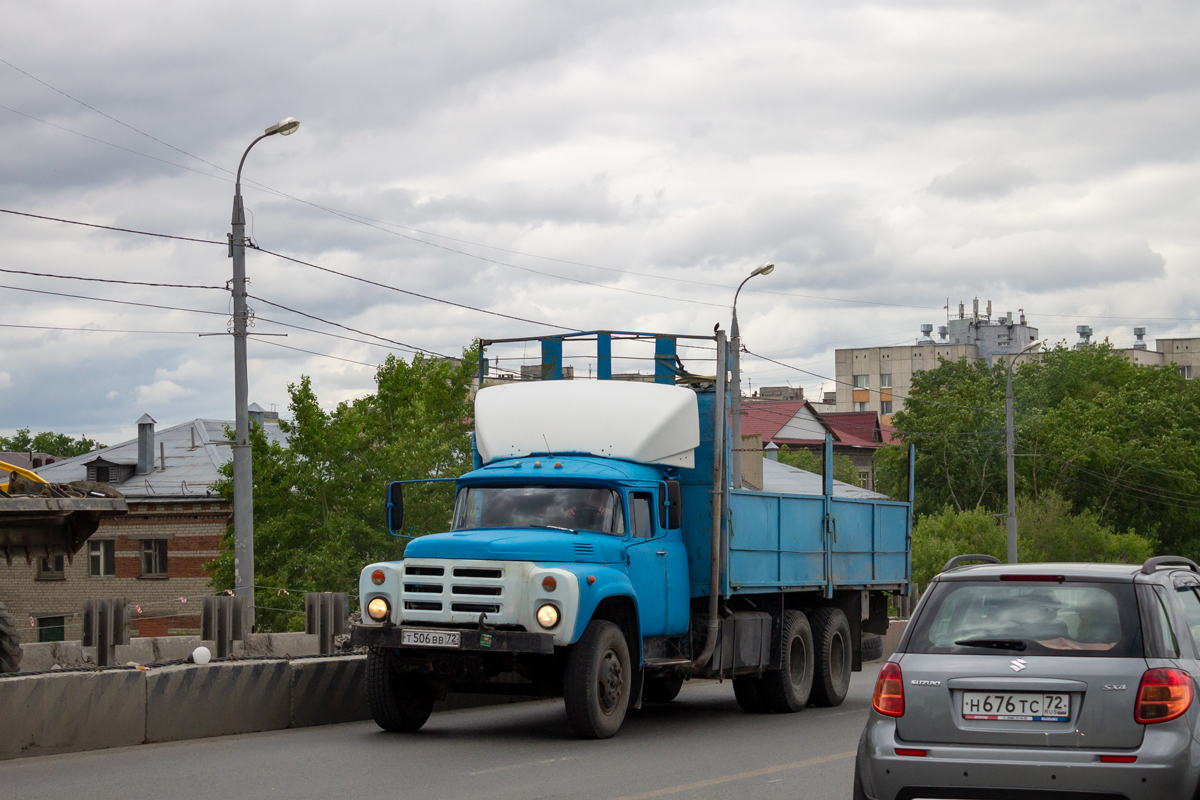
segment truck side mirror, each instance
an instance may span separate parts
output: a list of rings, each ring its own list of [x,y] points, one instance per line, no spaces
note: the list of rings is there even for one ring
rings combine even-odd
[[[665,501],[660,510],[660,527],[667,529],[678,529],[682,523],[681,485],[679,481],[672,480],[664,482],[663,496]]]
[[[389,530],[394,533],[402,532],[404,515],[403,508],[403,499],[402,484],[398,482],[393,482],[388,485],[387,498],[387,510]]]

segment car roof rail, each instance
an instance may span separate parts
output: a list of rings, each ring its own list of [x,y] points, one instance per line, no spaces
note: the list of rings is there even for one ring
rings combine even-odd
[[[1193,561],[1184,557],[1178,556],[1167,555],[1149,558],[1142,566],[1141,571],[1144,574],[1152,574],[1162,567],[1169,564],[1173,564],[1181,567],[1185,567],[1193,572],[1200,573],[1200,566]]]
[[[946,572],[956,568],[968,562],[981,562],[989,564],[1002,564],[1000,560],[993,556],[985,554],[966,554],[952,557],[944,566],[942,572]]]

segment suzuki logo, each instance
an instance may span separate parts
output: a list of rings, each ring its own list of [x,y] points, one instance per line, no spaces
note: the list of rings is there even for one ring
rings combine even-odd
[[[1024,659],[1016,658],[1011,661],[1010,668],[1015,672],[1020,672],[1027,668],[1028,664]]]

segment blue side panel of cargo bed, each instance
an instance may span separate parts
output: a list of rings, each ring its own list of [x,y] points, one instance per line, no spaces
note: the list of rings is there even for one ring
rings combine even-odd
[[[842,499],[834,498],[831,502],[831,512],[834,523],[834,534],[830,543],[834,585],[905,584],[907,567],[908,513],[906,504],[881,501]]]

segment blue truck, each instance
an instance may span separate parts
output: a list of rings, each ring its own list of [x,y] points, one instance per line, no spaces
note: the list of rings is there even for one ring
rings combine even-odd
[[[453,480],[455,499],[451,530],[408,540],[402,560],[369,564],[360,575],[361,622],[352,631],[352,644],[368,647],[367,688],[372,717],[387,731],[416,731],[424,725],[436,701],[451,692],[563,697],[570,726],[583,739],[614,736],[631,706],[673,700],[687,678],[730,678],[738,704],[747,712],[798,712],[808,705],[835,706],[845,698],[852,673],[861,669],[862,634],[887,631],[889,595],[907,593],[911,572],[912,497],[899,502],[833,480],[831,442],[826,437],[823,475],[814,475],[765,459],[759,488],[744,487],[744,470],[730,470],[745,448],[731,441],[729,367],[734,354],[720,330],[709,336],[601,331],[480,342],[480,387],[475,399],[474,469]],[[541,378],[485,385],[487,346],[536,342],[541,350]],[[613,341],[624,347],[654,343],[654,381],[612,379]],[[596,380],[564,380],[563,348],[595,345]],[[403,493],[407,481],[387,486],[389,528],[404,536]],[[706,356],[707,371],[691,372],[678,351],[686,348]]]

